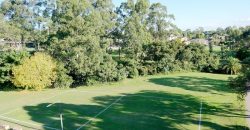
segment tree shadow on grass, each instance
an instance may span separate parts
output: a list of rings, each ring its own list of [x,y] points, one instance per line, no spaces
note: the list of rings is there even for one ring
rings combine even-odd
[[[223,80],[213,79],[205,77],[199,77],[201,78],[195,77],[184,76],[180,76],[178,77],[174,77],[156,78],[152,78],[148,81],[156,84],[165,86],[182,88],[187,90],[203,92],[210,92],[213,94],[217,94],[222,95],[222,93],[216,93],[219,92],[226,92],[230,93],[232,92],[227,86],[227,81]],[[216,91],[218,92],[213,92]]]
[[[118,130],[122,129],[137,130],[181,130],[198,129],[198,122],[200,103],[200,99],[189,95],[185,95],[175,94],[157,91],[142,91],[134,94],[124,94],[120,96],[105,96],[95,97],[91,100],[96,104],[84,104],[82,105],[62,103],[52,106],[49,110],[46,106],[50,103],[43,103],[36,106],[25,106],[24,108],[33,121],[44,124],[44,129],[49,130],[46,126],[60,128],[59,111],[61,110],[56,106],[60,105],[64,118],[64,124],[65,130],[74,130],[83,124],[103,110],[108,106],[118,99],[121,98],[118,102],[114,104],[108,109],[97,117],[87,125],[81,129],[106,130]],[[240,118],[245,118],[245,116],[237,112],[231,108],[225,108],[225,106],[219,107],[214,106],[204,103],[203,107],[207,109],[206,112],[211,115],[222,116],[226,118],[232,116]],[[230,126],[226,126],[209,120],[209,121],[202,122],[202,125],[211,129],[221,130],[238,128],[241,130],[244,126],[233,124]]]

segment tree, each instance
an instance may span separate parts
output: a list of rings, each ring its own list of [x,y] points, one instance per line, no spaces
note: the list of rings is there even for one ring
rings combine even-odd
[[[168,15],[167,9],[168,8],[160,3],[155,3],[151,5],[149,9],[149,12],[147,20],[147,27],[148,27],[151,34],[154,38],[154,40],[159,40],[159,41],[163,40],[167,40],[167,37],[170,37],[170,33],[174,31],[169,30],[173,28],[175,29],[175,25],[172,22],[173,19],[174,21],[174,16],[169,14]]]
[[[249,67],[244,67],[239,75],[235,78],[231,78],[229,79],[230,83],[229,81],[229,85],[236,93],[240,94],[239,95],[238,94],[239,98],[244,100],[244,96],[246,95],[250,88],[250,67],[248,66]]]
[[[114,72],[114,65],[112,58],[107,58],[110,60],[104,60],[108,57],[111,57],[106,53],[107,47],[113,41],[110,37],[112,31],[114,27],[114,21],[113,6],[110,0],[99,0],[95,1],[83,0],[74,0],[70,1],[66,0],[62,0],[57,2],[57,7],[52,15],[52,22],[57,28],[54,34],[50,34],[50,38],[48,40],[49,45],[48,50],[51,55],[59,61],[61,61],[65,64],[65,68],[69,71],[69,75],[72,76],[75,84],[88,84],[92,82],[110,80],[108,77],[103,78],[103,77],[108,75],[99,76],[97,75],[101,73],[109,73],[110,69]],[[102,65],[113,65],[103,71]]]
[[[228,74],[230,71],[231,76],[232,74],[236,74],[240,71],[241,67],[240,61],[238,59],[231,57],[229,57],[226,62],[224,66],[223,65],[223,69],[225,69]]]
[[[149,7],[149,1],[147,0],[138,0],[135,4],[133,1],[129,1],[125,3],[123,3],[120,10],[121,10],[125,11],[121,14],[127,14],[124,16],[124,21],[125,23],[122,31],[123,33],[123,38],[122,40],[124,44],[123,46],[128,58],[132,59],[139,63],[142,59],[144,54],[143,49],[143,45],[150,43],[151,37],[150,33],[148,33],[146,26],[146,19]]]
[[[32,11],[29,7],[29,6],[31,3],[30,1],[22,0],[4,0],[1,5],[1,12],[8,21],[9,24],[10,22],[10,25],[14,26],[19,29],[21,30],[20,36],[21,35],[19,40],[17,40],[22,42],[22,43],[26,40],[27,40],[29,35],[28,34],[30,30],[33,30],[34,26],[32,23]],[[26,36],[28,37],[25,37]]]
[[[11,23],[7,23],[9,22],[5,20],[3,15],[0,12],[0,33],[1,31],[0,36],[0,38],[7,40],[14,41],[12,42],[16,42],[20,41],[21,37],[21,30],[15,26],[10,24]]]
[[[185,61],[189,62],[193,65],[196,70],[201,71],[206,67],[208,66],[207,57],[208,59],[209,53],[205,48],[205,45],[204,45],[197,43],[192,43],[186,46],[185,47],[179,55],[179,60],[181,61]]]
[[[147,51],[146,56],[145,58],[146,62],[153,62],[155,65],[157,71],[160,72],[165,72],[174,71],[176,66],[175,61],[176,63],[177,58],[176,58],[180,51],[182,51],[184,45],[181,41],[177,40],[173,41],[169,41],[155,42],[147,46]]]
[[[22,59],[28,57],[29,55],[30,54],[24,51],[20,51],[16,52],[17,51],[12,51],[10,52],[1,52],[0,55],[0,86],[3,87],[13,86],[11,82],[12,74],[12,67],[16,65],[19,65]]]
[[[57,76],[53,85],[54,88],[68,88],[72,85],[73,81],[73,78],[67,74],[70,72],[64,67],[64,64],[58,61],[57,61],[56,65],[57,64],[56,70]]]
[[[226,40],[225,42],[227,46],[228,46],[230,50],[235,50],[237,45],[240,40],[240,35],[242,34],[241,30],[238,29],[240,28],[234,27],[227,27],[225,30],[227,34]]]
[[[13,76],[12,83],[17,87],[28,89],[31,89],[40,90],[44,88],[52,86],[52,83],[55,81],[56,77],[56,63],[51,56],[45,53],[38,53],[40,52],[36,53],[32,56],[30,58],[26,58],[21,61],[21,64],[13,67],[12,72]]]
[[[200,27],[194,31],[195,37],[195,38],[200,39],[201,39],[205,38],[204,29],[205,28]]]
[[[242,62],[242,68],[240,72],[236,78],[231,78],[229,84],[230,87],[237,93],[238,93],[239,98],[244,100],[245,95],[246,95],[250,88],[250,54],[249,47],[250,30],[249,32],[250,28],[248,27],[244,27],[246,28],[242,28],[238,29],[243,33],[239,36],[240,37],[236,36],[241,39],[238,43],[237,48],[233,49],[237,51],[236,54],[237,58],[239,58]],[[238,59],[234,59],[234,62],[232,61],[235,65],[233,66],[238,66],[237,69],[240,67],[239,61]]]

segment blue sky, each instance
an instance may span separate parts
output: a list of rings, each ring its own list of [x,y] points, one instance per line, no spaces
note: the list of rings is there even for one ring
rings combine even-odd
[[[194,29],[198,27],[203,27],[207,30],[216,29],[217,27],[238,26],[243,26],[250,25],[250,0],[150,0],[151,3],[155,2],[159,2],[167,6],[169,13],[174,14],[176,19],[175,23],[179,28],[184,29]],[[114,5],[118,5],[123,1],[127,1],[125,0],[114,0],[112,1],[116,4]]]

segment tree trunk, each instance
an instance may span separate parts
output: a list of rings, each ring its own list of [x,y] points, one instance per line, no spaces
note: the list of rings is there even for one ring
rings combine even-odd
[[[25,43],[24,42],[24,34],[21,34],[21,44],[20,42],[21,46],[20,44],[19,46],[21,50],[23,48]]]

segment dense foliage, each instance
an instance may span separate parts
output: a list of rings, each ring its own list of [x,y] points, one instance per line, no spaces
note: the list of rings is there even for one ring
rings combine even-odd
[[[248,28],[246,28],[239,37],[240,39],[239,43],[233,46],[235,46],[237,45],[239,47],[235,50],[237,55],[236,56],[240,59],[242,64],[242,68],[239,75],[235,78],[231,78],[229,83],[230,87],[236,91],[238,94],[239,92],[239,97],[242,99],[244,99],[245,94],[246,95],[250,88],[250,53],[249,55],[250,47],[250,40],[249,42],[250,34],[250,29]],[[236,66],[238,66],[237,64]]]
[[[224,73],[237,74],[241,68],[241,62],[250,63],[249,40],[249,27],[241,28],[233,27],[229,27],[225,29],[219,28],[215,31],[205,31],[202,27],[192,31],[190,30],[182,31],[173,24],[174,15],[168,13],[167,7],[159,3],[150,3],[149,0],[128,0],[116,8],[110,0],[35,0],[31,1],[23,0],[4,0],[1,5],[0,12],[0,39],[12,43],[9,45],[14,46],[15,52],[5,50],[0,56],[0,84],[13,84],[17,87],[25,88],[40,89],[47,87],[53,87],[62,88],[80,85],[88,85],[100,82],[110,82],[117,81],[127,78],[133,78],[139,76],[180,71],[198,71]],[[35,51],[40,53],[26,52],[26,46],[31,43],[34,43]],[[215,51],[215,46],[220,46],[221,50]],[[39,70],[35,70],[35,66],[39,67]],[[204,40],[209,43],[203,43]],[[39,77],[39,80],[33,80]],[[111,49],[115,47],[119,49]],[[19,47],[17,50],[15,46]]]
[[[40,90],[47,87],[51,86],[54,81],[55,81],[56,77],[56,64],[54,60],[48,55],[44,53],[35,53],[34,56],[29,57],[25,58],[21,61],[21,64],[13,67],[12,70],[13,76],[12,81],[15,86],[27,89],[33,89]]]
[[[11,82],[12,74],[12,67],[13,67],[20,64],[21,60],[24,58],[29,56],[29,54],[27,52],[23,51],[18,52],[12,51],[10,52],[1,52],[0,55],[0,84],[1,88],[4,87],[11,87],[13,86]]]

